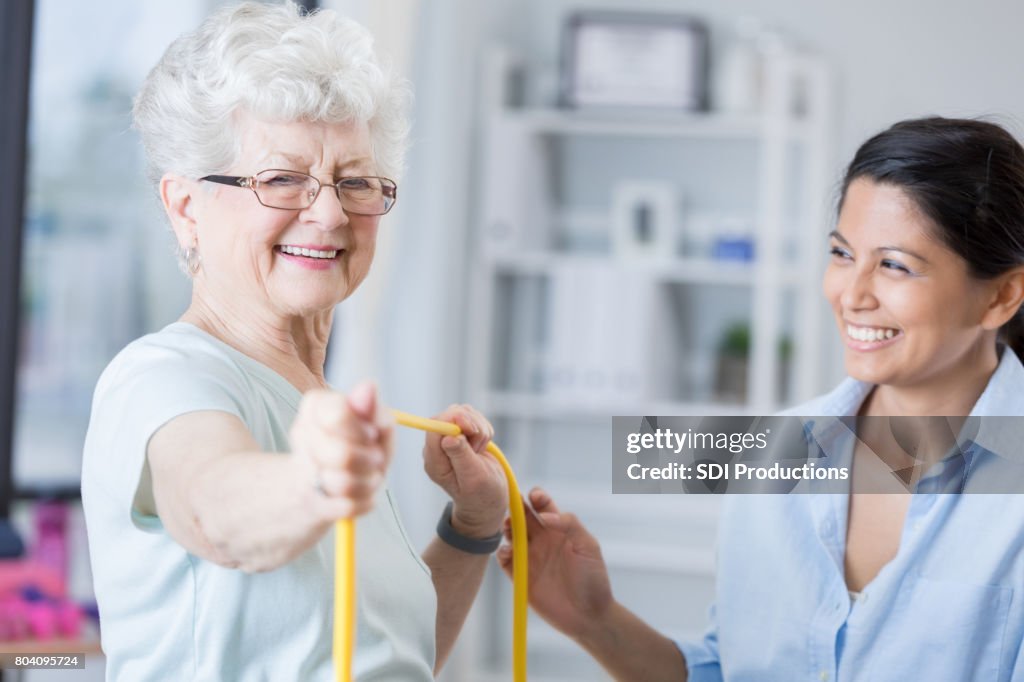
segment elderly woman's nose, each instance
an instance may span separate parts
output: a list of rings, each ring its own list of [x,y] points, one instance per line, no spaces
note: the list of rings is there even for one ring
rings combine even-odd
[[[325,184],[322,188],[310,207],[305,210],[307,219],[315,222],[324,229],[329,230],[347,223],[350,219],[343,209],[339,194],[334,186]]]

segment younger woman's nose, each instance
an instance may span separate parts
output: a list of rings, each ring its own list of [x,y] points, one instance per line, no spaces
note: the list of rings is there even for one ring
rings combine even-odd
[[[877,306],[877,300],[874,293],[872,276],[870,272],[851,272],[849,276],[844,282],[840,298],[840,302],[845,309],[869,309]]]

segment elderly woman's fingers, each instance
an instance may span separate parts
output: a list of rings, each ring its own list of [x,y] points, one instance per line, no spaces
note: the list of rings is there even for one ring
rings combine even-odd
[[[478,411],[470,405],[459,405],[454,420],[466,434],[472,448],[475,452],[482,452],[493,437],[494,433],[493,427],[487,419]]]
[[[312,390],[304,394],[295,426],[308,429],[312,428],[349,439],[354,442],[368,444],[377,442],[380,436],[379,429],[376,422],[378,409],[375,388],[370,384],[361,384],[355,393],[345,396],[334,391],[320,389]]]
[[[318,517],[327,520],[334,520],[344,518],[353,518],[366,513],[373,509],[375,500],[375,495],[361,498],[353,498],[342,496],[332,496],[314,490],[311,497]]]
[[[358,416],[371,421],[375,416],[376,409],[378,400],[376,387],[374,383],[370,381],[362,381],[354,386],[348,394],[347,399],[348,405]]]
[[[441,420],[450,422],[456,424],[460,429],[464,438],[473,448],[474,440],[479,440],[480,433],[479,426],[470,414],[469,415],[462,405],[451,405],[440,417]]]
[[[321,514],[328,518],[360,515],[371,508],[373,497],[382,485],[393,448],[393,422],[390,413],[379,404],[373,384],[359,384],[347,397],[333,391],[315,390],[305,395],[291,432],[292,453],[308,472],[302,475],[311,478],[309,489]]]
[[[329,497],[344,497],[356,501],[364,501],[373,497],[385,479],[381,472],[371,472],[364,474],[356,474],[349,471],[323,470],[318,473],[316,488],[320,493]]]
[[[472,450],[476,452],[482,452],[493,437],[494,433],[493,427],[485,417],[471,406],[462,404],[452,404],[441,413],[432,417],[437,420],[453,423],[458,426],[469,443]]]
[[[384,462],[383,466],[385,470],[389,467],[394,453],[394,444],[396,423],[390,409],[379,407],[377,417],[375,422],[378,432],[378,446],[384,454]]]
[[[328,437],[322,439],[318,447],[313,447],[312,457],[320,469],[343,471],[359,476],[385,472],[388,460],[382,448],[375,446],[354,446],[340,443],[335,439]]]
[[[444,454],[440,456],[430,456],[428,447],[428,455],[424,459],[424,468],[427,474],[433,479],[451,474],[453,470],[458,471],[469,465],[470,459],[479,456],[472,448],[464,435],[440,437],[440,449]]]

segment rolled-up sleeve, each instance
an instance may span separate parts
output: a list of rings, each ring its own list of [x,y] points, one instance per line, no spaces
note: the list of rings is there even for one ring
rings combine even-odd
[[[698,641],[677,640],[676,644],[684,656],[688,674],[688,682],[722,682],[723,678],[721,669],[718,646],[718,633],[715,607],[713,603],[709,610],[709,625],[702,639]]]

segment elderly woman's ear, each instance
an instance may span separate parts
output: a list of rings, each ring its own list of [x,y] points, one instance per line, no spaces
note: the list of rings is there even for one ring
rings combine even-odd
[[[162,202],[178,241],[184,249],[193,244],[195,240],[196,230],[195,209],[193,203],[193,196],[198,188],[196,182],[172,173],[167,173],[162,176],[160,183],[160,194]]]

